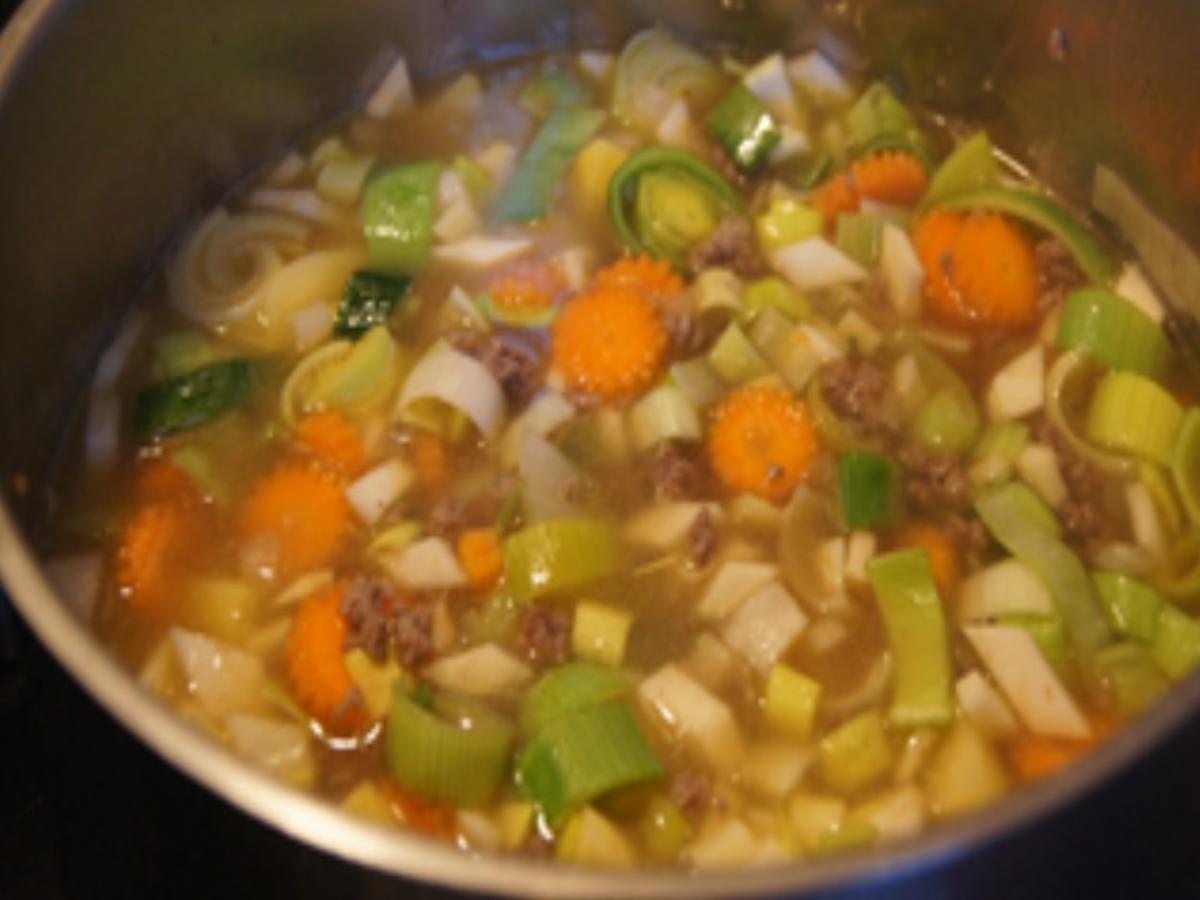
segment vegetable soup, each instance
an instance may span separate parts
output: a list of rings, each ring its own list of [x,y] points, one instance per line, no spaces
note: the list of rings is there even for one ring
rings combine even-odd
[[[358,114],[195,222],[98,368],[83,431],[80,473],[57,517],[52,571],[145,688],[232,752],[352,813],[460,845],[585,865],[719,867],[809,858],[912,835],[1058,773],[1144,709],[1200,661],[1200,419],[1194,349],[1135,262],[997,154],[988,137],[909,108],[887,84],[856,81],[817,52],[748,61],[715,58],[648,29],[619,51],[552,55],[455,77],[415,96],[401,58]]]

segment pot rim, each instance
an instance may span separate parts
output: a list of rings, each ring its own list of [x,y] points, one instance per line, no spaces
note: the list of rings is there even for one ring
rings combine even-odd
[[[862,887],[915,874],[953,862],[1057,812],[1092,791],[1171,735],[1200,705],[1200,672],[1193,674],[1138,719],[1060,775],[1031,786],[980,812],[933,826],[918,836],[879,847],[829,858],[693,875],[680,870],[594,871],[491,854],[467,856],[461,851],[411,832],[390,828],[348,815],[332,805],[275,780],[192,727],[141,687],[68,609],[51,586],[4,499],[0,497],[0,577],[22,617],[53,656],[97,703],[167,762],[243,812],[309,846],[377,870],[446,887],[494,894],[547,897],[701,898],[790,893],[850,886]],[[0,104],[29,54],[45,39],[59,4],[54,0],[27,0],[16,11],[0,38]]]

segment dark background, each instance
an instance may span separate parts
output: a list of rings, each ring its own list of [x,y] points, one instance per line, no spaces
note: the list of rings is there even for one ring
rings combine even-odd
[[[367,872],[297,844],[247,818],[183,777],[131,738],[85,696],[28,634],[0,593],[0,900],[122,898],[338,898],[441,897],[445,895]],[[1032,832],[913,881],[838,896],[905,898],[1090,898],[1200,897],[1200,722],[1193,722],[1169,744],[1144,758],[1132,771]],[[0,22],[17,4],[0,0]]]

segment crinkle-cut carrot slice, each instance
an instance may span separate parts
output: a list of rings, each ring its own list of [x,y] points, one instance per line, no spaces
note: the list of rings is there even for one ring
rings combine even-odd
[[[488,293],[493,303],[500,308],[516,311],[534,311],[548,308],[566,289],[566,282],[560,266],[552,261],[522,261],[515,264],[491,283]]]
[[[240,512],[238,532],[247,540],[270,538],[276,543],[276,574],[288,575],[320,567],[329,563],[338,552],[349,529],[349,506],[344,496],[342,482],[338,477],[313,464],[288,464],[279,467],[260,481],[249,494]]]
[[[156,617],[164,613],[169,595],[170,570],[186,541],[187,523],[186,515],[177,505],[161,502],[142,507],[123,528],[114,560],[115,583],[132,610],[147,617]]]
[[[341,413],[332,410],[308,415],[296,422],[294,436],[298,444],[324,466],[347,475],[354,475],[361,471],[366,463],[367,451],[359,432],[351,422]]]
[[[916,157],[903,151],[885,151],[859,159],[850,167],[850,177],[853,187],[859,197],[893,205],[911,205],[921,198],[927,186],[927,179],[924,167]]]
[[[291,624],[286,645],[286,671],[289,687],[299,705],[331,734],[345,736],[361,733],[371,722],[363,699],[345,665],[344,648],[348,627],[341,609],[344,585],[332,584],[300,602]]]
[[[412,428],[408,438],[408,449],[409,457],[416,470],[418,481],[426,492],[432,495],[438,494],[446,488],[450,479],[450,463],[445,441],[437,434],[422,428]]]
[[[894,543],[897,548],[920,548],[926,552],[934,579],[943,599],[949,602],[961,578],[961,564],[958,550],[954,542],[943,528],[928,520],[912,520],[904,525],[895,535]]]
[[[960,325],[1019,327],[1031,323],[1036,315],[1038,287],[1036,262],[1033,247],[1023,232],[1003,215],[992,213],[964,214],[946,210],[935,210],[918,223],[913,234],[914,245],[926,275],[925,292],[933,312],[942,319]]]
[[[683,281],[668,262],[643,255],[623,257],[598,272],[594,280],[595,289],[601,291],[623,288],[630,289],[645,299],[657,301],[681,292],[684,287]]]
[[[724,484],[733,491],[754,493],[773,502],[781,502],[789,496],[807,470],[817,450],[817,443],[807,406],[786,391],[764,386],[748,386],[736,390],[723,400],[713,415],[708,434],[708,452],[713,469]]]
[[[628,288],[611,287],[607,289],[594,289],[578,296],[566,304],[554,324],[552,350],[554,363],[572,390],[606,399],[617,399],[635,394],[649,386],[657,376],[667,347],[667,335],[652,303]]]
[[[831,178],[813,192],[810,198],[811,203],[821,215],[827,230],[832,228],[839,214],[856,211],[859,207],[859,197],[849,177],[843,173]]]

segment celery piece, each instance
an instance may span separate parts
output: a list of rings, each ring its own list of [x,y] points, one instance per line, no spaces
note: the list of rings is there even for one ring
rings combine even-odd
[[[894,753],[886,731],[883,716],[878,710],[870,710],[856,716],[822,738],[819,748],[819,755],[822,777],[832,789],[846,793],[856,793],[886,775],[894,762]]]
[[[767,721],[776,729],[782,733],[801,740],[806,739],[811,735],[821,694],[821,685],[816,681],[780,662],[772,668],[767,679],[764,710]]]
[[[1194,525],[1200,526],[1200,407],[1191,407],[1184,416],[1176,441],[1172,457],[1171,468],[1175,486],[1186,510]]]
[[[1055,671],[1061,674],[1066,670],[1068,659],[1064,623],[1059,615],[1044,615],[1026,612],[1010,612],[995,616],[996,624],[1009,625],[1020,628],[1032,638],[1042,655]]]
[[[743,307],[747,319],[756,319],[758,315],[768,309],[778,310],[794,322],[802,321],[812,317],[812,307],[805,297],[783,279],[773,276],[769,276],[757,280],[746,286],[743,296]]]
[[[406,295],[411,284],[411,277],[366,271],[357,271],[347,281],[342,298],[335,315],[333,332],[335,336],[357,340],[373,327],[387,324]]]
[[[1200,622],[1170,605],[1164,605],[1159,615],[1157,632],[1150,649],[1153,660],[1162,672],[1175,681],[1183,679],[1200,661]]]
[[[1092,579],[1104,607],[1110,624],[1117,633],[1146,643],[1153,643],[1157,631],[1159,618],[1165,601],[1162,595],[1150,585],[1122,573],[1106,571],[1092,572]]]
[[[633,690],[632,676],[622,670],[598,663],[582,661],[571,663],[552,669],[542,676],[525,694],[520,711],[519,720],[522,732],[526,734],[536,733],[558,717],[585,708],[621,699]]]
[[[153,345],[154,365],[156,376],[161,379],[168,379],[183,375],[215,361],[215,352],[207,336],[202,332],[195,330],[182,330],[165,334],[156,339]]]
[[[937,818],[950,818],[990,805],[1008,793],[1009,781],[1004,765],[993,746],[966,719],[959,719],[937,750],[927,769],[926,784],[926,795],[931,813]]]
[[[1087,656],[1095,652],[1111,640],[1111,632],[1091,581],[1077,556],[1059,539],[1061,532],[1054,516],[1027,486],[1011,482],[986,493],[976,501],[975,507],[985,524],[1001,545],[1032,569],[1049,590],[1063,619],[1068,638],[1074,649]]]
[[[725,392],[725,385],[717,374],[712,369],[704,357],[694,357],[674,364],[670,369],[670,379],[685,395],[693,407],[698,409],[709,405],[719,399]]]
[[[768,253],[821,234],[823,226],[822,214],[814,208],[787,196],[780,196],[773,199],[768,209],[755,218],[755,229],[760,249]]]
[[[554,191],[575,155],[600,127],[607,115],[601,110],[565,106],[551,112],[533,138],[501,192],[496,204],[495,217],[502,222],[527,222],[545,218]]]
[[[1000,172],[989,137],[984,131],[979,131],[960,143],[940,165],[931,178],[922,203],[922,208],[928,208],[956,195],[993,187],[998,184]]]
[[[606,523],[590,519],[565,519],[545,522],[530,526],[509,537],[504,543],[504,578],[506,587],[517,601],[524,601],[562,592],[590,583],[609,574],[616,566],[618,551],[615,535]]]
[[[840,250],[867,268],[872,268],[878,263],[881,249],[883,220],[876,216],[859,213],[842,213],[837,218],[835,243]]]
[[[138,442],[145,442],[174,433],[195,428],[248,404],[256,381],[253,362],[246,359],[232,359],[215,362],[143,389],[137,394],[134,412],[134,431]]]
[[[920,409],[910,428],[911,436],[921,445],[931,449],[961,454],[974,445],[979,435],[982,423],[977,406],[969,395],[952,386],[946,386],[934,393]]]
[[[847,531],[859,528],[872,528],[886,524],[891,520],[897,510],[900,477],[896,466],[882,455],[868,452],[855,452],[842,455],[838,460],[838,472],[839,494],[843,523]]]
[[[368,255],[374,265],[386,271],[413,275],[422,269],[428,257],[432,242],[440,164],[432,160],[395,166],[381,171],[370,177],[365,186],[361,210]]]
[[[1088,437],[1105,448],[1134,454],[1169,466],[1183,418],[1183,411],[1178,401],[1167,391],[1155,382],[1133,372],[1113,371],[1104,376],[1097,385],[1088,412],[1086,427]]]
[[[888,86],[881,82],[875,82],[866,89],[845,115],[844,122],[850,145],[857,156],[887,149],[906,149],[923,158],[924,140],[910,112],[895,96]]]
[[[629,415],[630,428],[635,444],[639,450],[646,450],[669,441],[693,442],[701,440],[702,432],[700,419],[695,407],[685,392],[674,384],[666,383],[648,392],[634,404]]]
[[[692,837],[692,829],[688,821],[675,804],[665,796],[655,794],[649,802],[638,824],[638,831],[644,845],[652,857],[658,862],[670,862],[676,860],[680,851]]]
[[[706,127],[741,172],[751,172],[761,167],[782,139],[781,129],[767,108],[744,84],[738,83],[726,93],[706,118]]]
[[[576,606],[572,635],[572,650],[576,656],[608,665],[619,665],[623,660],[632,618],[631,613],[604,604],[589,602],[581,602]]]
[[[1126,370],[1153,377],[1162,370],[1169,348],[1161,326],[1132,303],[1105,288],[1085,288],[1074,292],[1068,297],[1063,308],[1055,344],[1061,349],[1083,348],[1096,360],[1115,369]]]
[[[432,697],[431,708],[427,708],[400,688],[395,693],[387,720],[385,753],[390,774],[401,786],[427,800],[454,806],[482,806],[492,798],[506,771],[513,732],[512,726],[503,716],[478,701],[441,694]],[[470,729],[460,727],[458,721],[470,718]]]
[[[890,722],[901,727],[947,724],[953,716],[952,669],[945,618],[927,554],[923,549],[913,548],[875,557],[867,565],[867,573],[880,609],[893,657],[895,669],[893,698],[889,714]]]
[[[1006,420],[989,423],[981,435],[972,452],[972,459],[979,460],[990,458],[998,458],[1013,464],[1028,442],[1030,434],[1029,427],[1026,423]]]
[[[709,365],[727,384],[738,385],[770,373],[771,369],[736,322],[731,322],[709,351],[707,358]]]
[[[557,824],[572,810],[615,789],[654,780],[662,776],[663,767],[642,734],[632,713],[621,703],[607,703],[575,710],[552,719],[536,733],[519,757],[516,769],[521,787],[537,805],[550,823]]]
[[[1092,659],[1092,670],[1103,686],[1111,695],[1119,713],[1126,717],[1140,713],[1170,688],[1170,683],[1160,674],[1145,646],[1132,642],[1124,642],[1108,646]]]
[[[492,595],[480,605],[473,609],[466,620],[466,631],[472,644],[495,643],[503,645],[509,643],[516,635],[525,612],[525,604],[516,602],[507,592],[501,591]]]

